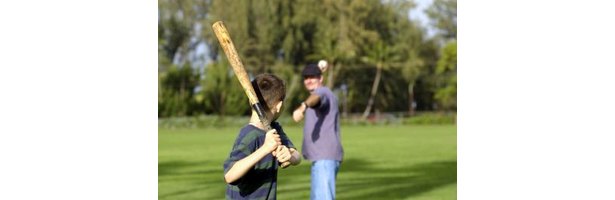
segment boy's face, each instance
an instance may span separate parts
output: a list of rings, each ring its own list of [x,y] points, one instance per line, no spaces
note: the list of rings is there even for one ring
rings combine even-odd
[[[304,85],[308,91],[312,91],[319,87],[321,85],[322,81],[322,76],[316,76],[310,75],[312,76],[304,76]]]

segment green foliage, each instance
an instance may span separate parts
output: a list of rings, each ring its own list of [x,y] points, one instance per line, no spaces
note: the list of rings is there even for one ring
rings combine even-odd
[[[271,73],[279,77],[284,81],[286,89],[286,98],[283,104],[282,111],[283,116],[290,116],[296,107],[306,98],[307,98],[308,94],[305,90],[303,83],[303,80],[300,74],[295,72],[293,69],[293,67],[280,61],[279,61],[271,67]]]
[[[287,83],[287,97],[283,112],[287,115],[308,95],[303,86],[300,70],[308,63],[314,63],[321,59],[327,60],[330,65],[325,75],[325,84],[341,96],[340,85],[348,87],[344,108],[350,112],[360,112],[365,110],[376,112],[401,111],[406,110],[412,113],[412,102],[417,101],[419,110],[432,110],[434,102],[449,109],[455,108],[456,80],[450,68],[436,74],[437,61],[451,62],[449,58],[440,58],[442,41],[448,41],[456,35],[456,1],[435,0],[428,12],[445,39],[426,38],[425,27],[408,18],[408,12],[415,7],[414,1],[400,0],[384,1],[374,0],[360,1],[338,0],[270,0],[254,1],[244,0],[234,1],[212,0],[160,0],[158,20],[159,61],[158,65],[161,81],[177,66],[188,66],[198,70],[193,73],[199,77],[196,94],[178,92],[179,88],[166,87],[159,81],[159,110],[159,116],[176,116],[205,114],[232,115],[248,115],[249,111],[243,92],[228,68],[228,63],[211,28],[214,22],[222,20],[228,29],[242,61],[249,74],[272,73],[281,77]],[[203,44],[207,46],[208,57],[197,55],[196,47]],[[206,59],[212,63],[203,64]],[[180,93],[184,96],[176,97]]]
[[[182,117],[174,117],[164,118],[158,119],[158,127],[161,129],[173,129],[171,130],[179,129],[188,129],[209,128],[232,127],[240,127],[244,125],[249,121],[249,117],[243,116],[232,116],[223,118],[219,116],[207,115],[196,115],[198,116]]]
[[[182,67],[177,67],[173,65],[169,68],[167,72],[159,73],[159,87],[158,110],[158,117],[181,116],[191,115],[195,111],[194,93],[194,89],[197,85],[199,80],[199,74],[187,64]]]
[[[439,102],[443,109],[456,109],[457,83],[457,73],[456,69],[457,65],[457,46],[456,41],[452,41],[445,46],[442,50],[440,59],[438,61],[436,69],[436,74],[439,75],[438,79],[439,83],[439,87],[436,91],[434,98]]]
[[[455,124],[456,122],[456,113],[431,112],[427,113],[421,113],[415,116],[410,117],[405,119],[403,122],[405,124],[421,125],[432,124]]]
[[[426,11],[426,13],[431,20],[434,27],[439,30],[440,36],[446,39],[455,39],[457,35],[457,0],[434,0],[432,4]]]
[[[159,118],[158,121],[158,129],[191,129],[214,128],[237,127],[245,126],[244,125],[249,122],[250,116],[226,116],[222,117],[218,115],[198,115],[194,116],[177,117]],[[289,127],[302,126],[302,124],[293,121],[290,115],[279,117],[276,121],[284,125],[284,127]]]
[[[159,51],[164,51],[164,55],[167,59],[175,64],[182,65],[188,62],[194,62],[189,59],[189,55],[195,53],[197,45],[203,41],[204,33],[211,31],[210,26],[205,24],[209,6],[208,1],[200,0],[158,0],[158,25]],[[158,66],[164,70],[168,65]]]
[[[420,112],[413,117],[408,117],[402,113],[392,114],[382,114],[377,118],[371,118],[368,120],[361,120],[358,116],[345,118],[341,119],[340,123],[342,127],[351,126],[363,126],[370,127],[382,125],[390,125],[394,126],[405,125],[427,125],[450,124],[456,124],[456,112]],[[250,116],[226,116],[222,117],[218,115],[198,115],[194,116],[172,117],[162,118],[158,119],[158,129],[170,129],[174,130],[183,129],[223,128],[232,127],[243,127],[249,120]],[[294,122],[290,114],[279,117],[276,121],[284,125],[284,127],[303,127],[303,123]]]
[[[247,113],[251,110],[248,101],[242,88],[231,69],[228,62],[223,62],[211,63],[206,69],[205,78],[200,82],[203,89],[201,94],[205,97],[201,102],[207,109],[206,112],[218,113],[220,116],[231,115],[242,115]]]

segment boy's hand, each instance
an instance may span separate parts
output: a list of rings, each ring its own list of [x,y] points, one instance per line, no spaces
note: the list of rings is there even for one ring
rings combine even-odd
[[[283,145],[279,145],[281,146],[278,146],[277,150],[272,152],[272,154],[277,160],[277,156],[276,155],[283,149],[281,148],[286,146]],[[284,169],[285,168],[287,168],[291,163],[289,159],[288,161],[284,162],[279,162],[280,167]],[[292,157],[292,151],[293,153],[294,149],[289,149],[291,154]]]
[[[285,162],[284,162],[280,164],[280,167],[284,169],[285,168],[286,168],[291,165],[291,161],[290,160]],[[294,148],[289,148],[289,151],[292,158],[292,155],[294,155],[296,151]]]
[[[274,157],[275,155],[279,163],[281,163],[288,162],[291,158],[292,155],[291,154],[289,150],[290,149],[283,145],[279,145],[277,151],[273,151]]]
[[[281,141],[280,137],[275,129],[272,129],[267,132],[265,137],[264,144],[261,148],[266,148],[264,149],[268,152],[274,152],[281,143]]]

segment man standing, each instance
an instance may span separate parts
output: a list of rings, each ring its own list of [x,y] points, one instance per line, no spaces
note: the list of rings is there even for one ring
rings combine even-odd
[[[343,157],[343,149],[341,144],[339,120],[338,100],[329,88],[325,87],[322,83],[323,79],[321,70],[316,64],[308,64],[302,72],[305,87],[311,94],[293,113],[293,119],[297,122],[303,119],[305,114],[305,122],[303,132],[303,148],[302,150],[304,158],[312,162],[311,173],[311,199],[335,199],[335,181],[338,170]]]

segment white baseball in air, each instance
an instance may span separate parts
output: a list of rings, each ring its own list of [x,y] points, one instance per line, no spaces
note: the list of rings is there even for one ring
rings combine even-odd
[[[321,72],[325,72],[326,71],[328,66],[327,61],[323,60],[320,60],[318,63],[318,67],[320,68]]]

